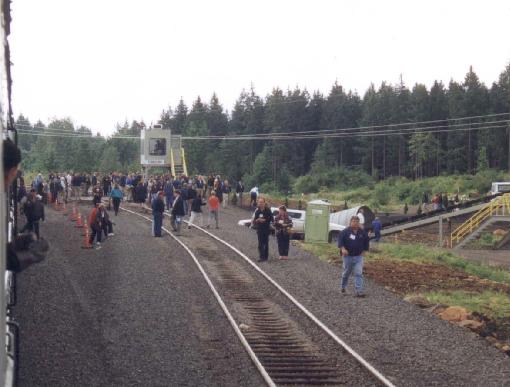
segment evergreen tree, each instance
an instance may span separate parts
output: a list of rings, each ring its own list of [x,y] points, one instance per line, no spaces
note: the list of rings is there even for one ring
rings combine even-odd
[[[182,98],[181,98],[176,108],[171,120],[170,124],[170,128],[173,134],[178,135],[183,133],[185,128],[186,123],[188,114],[188,109]]]
[[[116,148],[111,145],[105,147],[99,166],[99,171],[103,173],[108,173],[113,171],[117,171],[121,170],[121,165],[119,159],[119,154]]]

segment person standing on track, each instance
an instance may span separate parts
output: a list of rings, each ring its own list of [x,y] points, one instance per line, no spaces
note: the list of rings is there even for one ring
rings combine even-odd
[[[120,204],[123,198],[123,194],[118,184],[115,184],[114,187],[110,193],[110,196],[113,203],[113,205],[115,216],[117,216],[119,210]]]
[[[198,218],[200,227],[203,227],[203,224],[202,211],[201,207],[205,205],[206,203],[202,201],[202,197],[198,192],[196,196],[193,200],[191,204],[191,214],[189,222],[188,229],[190,229],[192,224],[196,221],[194,220]]]
[[[163,214],[165,209],[165,204],[163,200],[164,192],[160,191],[157,196],[152,202],[153,226],[153,237],[161,237],[162,235]]]
[[[269,242],[270,224],[274,221],[273,215],[268,207],[264,198],[258,198],[258,207],[254,214],[252,221],[252,225],[257,231],[258,242],[259,258],[259,262],[264,262],[268,260],[269,256]]]
[[[358,216],[352,216],[350,222],[350,226],[343,230],[339,236],[338,241],[338,246],[340,250],[340,253],[343,258],[343,268],[341,280],[341,292],[345,295],[349,277],[354,269],[355,283],[355,291],[357,297],[364,297],[363,288],[363,254],[369,250],[369,238],[365,230],[360,225],[360,220]]]
[[[208,223],[206,227],[209,228],[211,223],[211,220],[214,218],[217,230],[219,227],[219,212],[220,202],[214,190],[212,190],[209,198],[208,201],[209,208]]]
[[[175,197],[171,213],[171,224],[173,228],[176,233],[176,235],[180,235],[183,218],[185,216],[185,212],[184,201],[181,195],[181,191],[176,189],[175,193]]]

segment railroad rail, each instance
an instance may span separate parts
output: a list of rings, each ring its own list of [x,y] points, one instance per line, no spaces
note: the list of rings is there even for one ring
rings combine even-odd
[[[196,225],[192,226],[208,236],[209,249],[196,245],[190,246],[164,226],[162,230],[180,244],[192,258],[253,362],[268,386],[367,385],[395,386],[392,382],[342,340],[323,323],[237,248],[210,232]],[[148,216],[122,206],[122,210],[151,222]],[[306,315],[307,324],[295,324],[295,314]],[[324,341],[328,341],[330,345],[323,345]],[[145,206],[144,211],[151,212]],[[343,350],[338,352],[338,345]],[[274,296],[276,288],[278,296]]]

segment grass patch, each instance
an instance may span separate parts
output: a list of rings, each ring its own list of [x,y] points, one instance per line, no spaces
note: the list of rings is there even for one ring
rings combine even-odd
[[[398,244],[380,243],[375,250],[368,254],[366,258],[381,259],[393,259],[410,261],[418,263],[433,263],[442,264],[455,269],[463,271],[467,274],[502,283],[510,284],[510,272],[506,270],[489,266],[476,262],[469,261],[452,253],[451,251],[438,248],[433,248],[421,245],[409,244]]]
[[[503,239],[503,235],[494,235],[491,233],[483,233],[481,237],[475,242],[475,245],[477,245],[483,248],[493,248]]]
[[[295,243],[304,250],[309,252],[320,259],[325,261],[329,261],[333,259],[340,259],[338,246],[337,248],[336,245],[332,244],[325,243],[321,244],[306,243],[301,241],[296,241]]]
[[[445,249],[433,248],[416,244],[402,244],[381,243],[371,245],[371,251],[364,257],[368,260],[374,260],[378,259],[408,261],[418,263],[428,263],[444,265],[464,272],[470,275],[510,285],[510,272],[504,269],[489,266],[476,262],[469,261],[452,253],[451,251]],[[298,242],[300,247],[325,261],[335,260],[339,260],[339,252],[336,244],[313,244],[302,242]]]
[[[485,315],[491,318],[501,318],[510,317],[510,296],[506,294],[492,291],[487,291],[480,293],[469,292],[458,290],[459,291],[443,292],[431,292],[423,294],[430,302],[444,304],[452,306],[454,305],[463,307],[471,312],[477,312]]]

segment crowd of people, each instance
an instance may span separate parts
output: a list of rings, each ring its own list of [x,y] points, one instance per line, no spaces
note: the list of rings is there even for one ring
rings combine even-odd
[[[92,196],[92,207],[86,223],[91,230],[89,244],[101,248],[102,239],[113,236],[113,223],[108,212],[113,205],[113,213],[118,216],[120,205],[123,200],[147,206],[152,210],[153,218],[152,236],[161,237],[165,210],[170,216],[170,223],[176,234],[180,236],[184,218],[188,217],[188,230],[194,225],[204,226],[203,208],[207,207],[208,216],[205,227],[220,227],[219,216],[220,209],[228,207],[232,188],[228,181],[217,175],[187,177],[183,175],[177,178],[170,175],[152,175],[145,179],[141,174],[114,173],[108,174],[49,173],[47,180],[40,173],[35,177],[29,188],[25,188],[23,177],[18,175],[19,179],[17,199],[26,218],[26,225],[21,229],[21,233],[29,233],[33,241],[41,240],[38,222],[45,220],[44,207],[43,203],[66,203],[70,200],[78,200]],[[259,262],[269,261],[269,235],[273,226],[278,247],[279,258],[285,260],[289,258],[290,235],[293,224],[285,206],[280,206],[276,214],[272,213],[264,198],[259,196],[258,187],[253,187],[250,191],[250,205],[256,208],[252,218],[252,227],[257,230]],[[368,249],[370,239],[380,240],[380,222],[377,218],[373,225],[375,236],[371,239],[360,224],[359,216],[353,216],[349,226],[339,235],[338,244],[343,261],[343,268],[340,287],[342,294],[346,292],[347,283],[350,276],[354,272],[356,296],[363,296],[363,255]],[[243,201],[244,185],[241,180],[235,184],[235,194],[241,206]],[[30,258],[27,262],[35,262],[41,259],[41,255]],[[4,171],[7,179],[12,174],[8,171]],[[11,258],[17,256],[13,247]],[[17,259],[12,258],[11,266],[16,267],[14,263]],[[103,201],[104,197],[108,198],[108,206]],[[24,256],[21,250],[19,256]],[[6,180],[6,187],[10,183]]]
[[[114,215],[118,215],[121,201],[136,203],[141,207],[146,206],[152,209],[153,215],[152,236],[161,237],[164,212],[171,213],[171,226],[177,234],[181,233],[183,219],[189,216],[188,229],[195,224],[208,227],[212,225],[219,229],[219,216],[220,208],[228,208],[233,194],[242,207],[245,187],[242,180],[237,181],[234,190],[229,181],[211,173],[207,176],[198,175],[191,177],[183,175],[176,177],[169,174],[151,175],[145,178],[141,173],[126,174],[114,172],[106,174],[94,173],[87,174],[67,172],[65,173],[50,173],[46,179],[41,173],[35,177],[30,186],[40,200],[46,203],[66,203],[71,200],[79,200],[92,196],[93,210],[88,217],[88,224],[91,229],[91,245],[95,241],[96,248],[100,248],[102,234],[99,229],[104,230],[104,238],[112,234],[112,223],[109,219],[108,210],[113,206]],[[250,192],[250,204],[255,207],[259,188],[255,187]],[[203,217],[203,206],[207,206],[208,218]],[[104,198],[108,198],[108,207],[101,206]],[[97,217],[101,214],[102,220]]]

